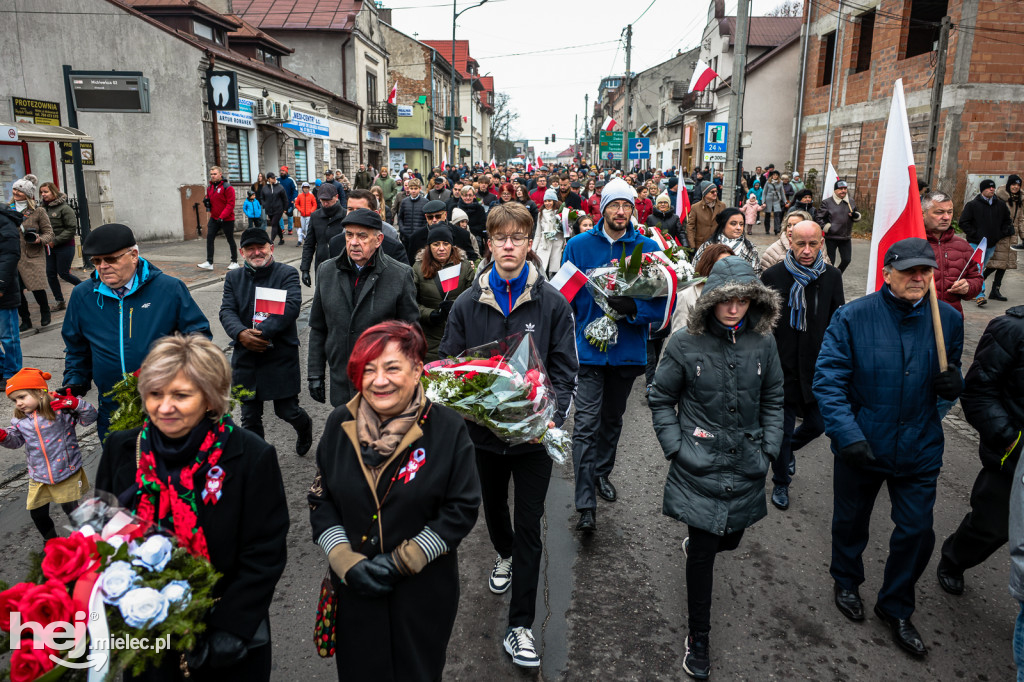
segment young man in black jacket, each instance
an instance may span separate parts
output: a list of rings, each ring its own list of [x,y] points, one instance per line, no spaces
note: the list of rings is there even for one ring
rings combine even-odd
[[[468,349],[518,334],[531,333],[538,353],[549,375],[556,396],[557,412],[550,428],[560,427],[567,417],[575,393],[578,364],[573,313],[566,299],[527,261],[534,224],[528,210],[521,204],[511,202],[494,206],[488,214],[487,231],[494,261],[454,303],[439,350],[441,357],[455,357]],[[475,447],[488,532],[498,555],[488,583],[492,593],[503,594],[511,585],[512,593],[504,649],[520,667],[535,668],[540,666],[532,632],[542,547],[540,523],[553,463],[541,445],[532,443],[511,447],[485,428],[470,422],[469,431]],[[508,505],[508,479],[514,481],[514,528]]]

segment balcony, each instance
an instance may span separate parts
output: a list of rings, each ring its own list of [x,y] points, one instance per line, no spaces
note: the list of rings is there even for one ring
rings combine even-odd
[[[696,114],[712,112],[715,108],[714,97],[713,93],[707,91],[699,92],[688,93],[679,100],[679,112],[686,114]]]
[[[453,119],[454,117],[454,129],[459,132],[463,132],[463,125],[461,116],[457,116],[453,117],[447,115],[444,119],[444,128],[449,131],[452,130]]]
[[[433,116],[433,125],[436,130],[440,131],[451,130],[445,126],[448,118],[442,114],[434,111]]]
[[[398,127],[397,120],[397,105],[385,103],[372,104],[368,109],[367,126],[372,129],[395,129]]]

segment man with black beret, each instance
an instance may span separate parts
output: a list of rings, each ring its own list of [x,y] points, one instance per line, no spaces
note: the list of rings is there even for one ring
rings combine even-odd
[[[347,403],[356,393],[346,374],[346,368],[352,348],[362,332],[380,322],[395,319],[417,322],[419,315],[411,267],[396,261],[381,251],[383,240],[381,217],[368,207],[349,211],[342,222],[346,244],[345,252],[333,259],[324,262],[317,268],[317,283],[309,315],[308,383],[310,396],[322,404],[326,397],[325,385],[326,369],[330,367],[331,403],[334,407]]]
[[[129,227],[121,224],[106,224],[92,230],[83,243],[83,252],[96,268],[91,277],[73,288],[61,331],[66,346],[63,386],[77,396],[84,396],[94,381],[99,393],[97,430],[101,443],[106,436],[111,415],[116,406],[113,398],[105,395],[127,374],[138,370],[154,341],[176,332],[184,334],[200,333],[212,339],[208,321],[182,281],[163,273],[154,265],[140,257],[134,234]]]
[[[342,224],[347,212],[346,205],[341,203],[336,187],[330,183],[325,183],[316,190],[321,207],[310,216],[307,233],[303,241],[302,256],[299,268],[302,274],[302,283],[308,286],[312,286],[310,274],[311,265],[315,271],[329,256],[329,245],[331,238],[343,232]]]
[[[410,265],[405,246],[399,240],[397,231],[387,223],[382,221],[383,240],[381,249],[384,253],[403,264]],[[376,211],[377,207],[376,197],[370,192],[366,190],[352,190],[347,196],[347,208],[349,212],[361,208]],[[333,260],[343,253],[346,247],[345,231],[341,231],[330,239],[329,246],[329,258]]]

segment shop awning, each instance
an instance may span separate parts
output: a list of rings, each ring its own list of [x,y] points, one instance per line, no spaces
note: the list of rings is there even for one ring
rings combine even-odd
[[[64,126],[56,126],[26,123],[7,123],[0,121],[0,126],[14,126],[18,132],[19,140],[28,141],[90,141],[94,138],[78,129]]]
[[[263,124],[276,130],[291,139],[302,140],[306,140],[310,139],[308,136],[301,132],[290,128],[285,127],[279,124]]]

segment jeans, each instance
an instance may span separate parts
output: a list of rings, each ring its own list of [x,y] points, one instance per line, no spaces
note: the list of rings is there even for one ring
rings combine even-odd
[[[290,424],[298,433],[307,426],[310,419],[308,415],[299,405],[298,395],[286,398],[273,400],[275,414],[281,419]],[[243,428],[263,438],[265,434],[263,423],[264,401],[258,400],[241,401],[241,422]]]
[[[0,308],[0,342],[3,351],[2,366],[2,378],[6,379],[11,377],[22,368],[22,353],[20,343],[18,308]]]
[[[235,224],[233,220],[221,220],[211,219],[208,224],[207,233],[207,262],[212,263],[214,258],[214,246],[216,237],[219,231],[223,231],[230,249],[231,263],[237,262],[237,249],[234,237]]]
[[[794,429],[797,416],[797,405],[786,403],[784,407],[783,426],[783,439],[779,455],[772,463],[773,474],[772,478],[774,485],[789,486],[792,479],[789,473],[789,464],[795,460],[794,453],[824,433],[824,424],[820,411],[816,402],[810,402],[803,405],[803,421],[799,428]]]
[[[1020,602],[1021,610],[1016,619],[1013,638],[1013,647],[1014,661],[1017,668],[1017,682],[1024,682],[1024,602]]]
[[[496,551],[504,558],[512,558],[513,575],[508,623],[509,627],[532,627],[534,621],[538,582],[543,548],[541,529],[541,520],[544,514],[544,505],[552,470],[552,460],[543,449],[516,455],[504,455],[476,449],[477,470],[480,480],[485,519],[490,539]],[[514,524],[509,511],[508,488],[510,478],[513,482]]]
[[[984,298],[985,292],[986,291],[984,279],[990,274],[990,271],[986,271],[987,264],[994,254],[995,248],[995,244],[988,246],[984,254],[983,261],[979,267],[979,269],[983,275],[982,289],[977,296],[976,299]],[[977,249],[978,245],[977,243],[970,243],[972,249]],[[995,283],[997,287],[1001,282],[1002,277],[999,277],[999,283]]]
[[[60,285],[59,278],[75,286],[81,282],[79,278],[71,274],[70,270],[75,254],[75,243],[73,239],[66,243],[59,246],[51,246],[46,258],[46,270],[48,283],[56,301],[65,301]]]
[[[712,598],[714,564],[717,553],[736,550],[745,531],[741,530],[721,536],[689,525],[689,541],[687,550],[686,573],[689,631],[693,633],[710,633],[710,622]]]
[[[248,223],[247,228],[263,228],[263,218],[261,217],[257,218],[247,217]]]
[[[852,242],[848,239],[830,239],[826,237],[825,241],[827,254],[832,262],[842,273],[848,268],[852,258]],[[837,262],[837,254],[842,257],[842,263]]]

